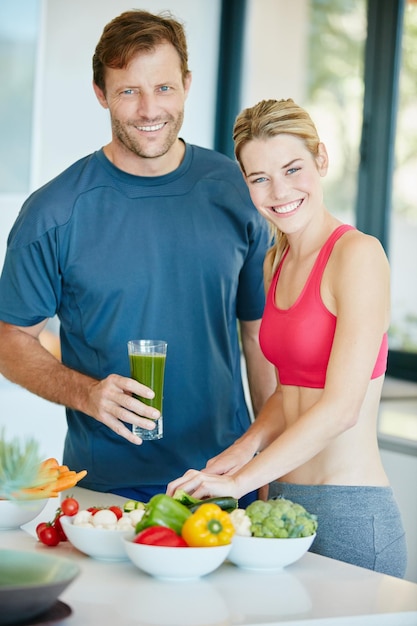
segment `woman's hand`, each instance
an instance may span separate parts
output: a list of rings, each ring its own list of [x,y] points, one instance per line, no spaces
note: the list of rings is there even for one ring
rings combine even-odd
[[[181,489],[199,499],[206,497],[223,496],[230,496],[238,498],[243,495],[239,490],[234,477],[231,475],[224,475],[210,474],[205,471],[199,471],[190,469],[181,477],[169,483],[167,487],[167,494],[173,496],[177,489]]]
[[[212,474],[222,475],[227,474],[234,474],[242,467],[252,459],[254,455],[252,448],[250,448],[241,443],[236,442],[218,455],[209,459],[204,470],[202,471]]]

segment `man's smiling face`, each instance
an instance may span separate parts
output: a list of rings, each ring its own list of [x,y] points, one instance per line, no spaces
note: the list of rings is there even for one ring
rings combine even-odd
[[[136,54],[125,69],[106,68],[105,80],[106,84],[105,94],[95,84],[94,89],[101,104],[110,111],[112,126],[112,153],[120,156],[123,161],[133,158],[148,159],[162,159],[165,167],[172,156],[175,160],[178,135],[183,122],[185,102],[191,82],[191,74],[183,81],[179,56],[174,47],[169,43],[162,43],[149,52]],[[117,157],[114,161],[117,166]]]

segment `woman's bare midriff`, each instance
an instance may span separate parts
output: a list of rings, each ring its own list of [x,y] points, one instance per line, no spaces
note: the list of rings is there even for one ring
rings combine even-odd
[[[309,461],[278,479],[282,482],[308,485],[313,484],[354,485],[367,486],[387,486],[389,482],[383,467],[378,449],[377,430],[378,409],[383,381],[383,375],[379,378],[371,381],[356,424],[351,428],[340,435],[325,449]],[[282,386],[284,412],[288,427],[302,414],[311,407],[319,400],[323,390],[290,386]]]

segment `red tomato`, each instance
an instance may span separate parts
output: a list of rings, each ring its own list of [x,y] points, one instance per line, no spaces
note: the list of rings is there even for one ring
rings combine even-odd
[[[99,511],[103,509],[100,507],[96,507],[95,506],[87,508],[87,512],[88,511],[93,515],[97,513]]]
[[[61,520],[60,522],[60,517],[62,517],[62,515],[58,515],[60,516],[56,517],[52,525],[56,530],[57,530],[60,541],[66,541],[68,540],[66,535],[62,527]]]
[[[58,545],[60,541],[59,535],[57,530],[54,526],[46,525],[46,527],[42,529],[39,533],[39,539],[44,545],[52,547]]]
[[[188,547],[188,545],[182,537],[178,535],[175,531],[169,528],[160,526],[152,526],[143,530],[134,538],[134,542],[142,544],[145,544],[157,546],[180,547]]]
[[[48,526],[47,522],[42,522],[38,524],[36,528],[36,534],[38,538],[39,540],[40,538],[40,532],[45,528]]]
[[[111,511],[116,515],[117,519],[119,519],[123,516],[123,512],[121,508],[117,506],[110,506],[109,509]]]
[[[79,504],[77,500],[74,498],[70,497],[66,497],[61,503],[61,509],[63,514],[67,516],[72,516],[78,513],[79,508]]]

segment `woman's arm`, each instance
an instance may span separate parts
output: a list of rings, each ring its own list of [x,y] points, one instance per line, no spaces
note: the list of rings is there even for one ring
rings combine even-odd
[[[251,460],[255,454],[265,448],[281,434],[285,428],[282,406],[282,392],[278,386],[275,391],[267,401],[256,419],[247,431],[228,448],[218,455],[208,461],[205,470],[206,472],[216,474],[233,474],[240,468]]]

